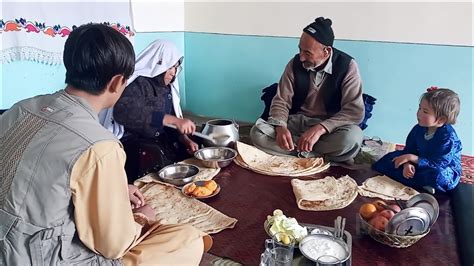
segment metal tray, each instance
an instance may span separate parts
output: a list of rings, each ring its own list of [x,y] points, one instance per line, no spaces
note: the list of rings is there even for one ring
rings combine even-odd
[[[407,207],[420,207],[426,210],[430,217],[430,221],[429,225],[432,226],[436,221],[439,215],[439,211],[440,211],[438,202],[437,201],[432,195],[425,193],[420,193],[410,198],[406,203]]]
[[[296,266],[315,265],[315,262],[312,261],[308,259],[302,255],[299,249],[295,249],[294,251],[294,255],[292,265]],[[348,266],[352,266],[351,260],[352,262],[352,238],[351,234],[347,231],[345,229],[344,233],[343,240],[347,243],[350,253],[349,259],[340,265]],[[310,232],[314,229],[319,228],[327,230],[333,233],[335,228],[319,225],[300,223],[300,225],[305,226],[307,227],[308,231],[309,232]]]

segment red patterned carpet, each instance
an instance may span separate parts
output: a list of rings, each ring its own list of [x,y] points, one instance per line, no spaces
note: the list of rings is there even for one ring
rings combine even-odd
[[[461,159],[462,167],[462,171],[461,182],[464,183],[474,185],[474,156],[462,155]],[[404,145],[397,144],[395,149],[399,150],[403,149]]]
[[[462,173],[461,182],[470,184],[474,185],[474,156],[472,156],[462,155]]]

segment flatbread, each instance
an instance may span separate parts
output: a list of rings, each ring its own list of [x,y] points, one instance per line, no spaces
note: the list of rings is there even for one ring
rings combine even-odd
[[[315,197],[308,191],[304,187],[298,186],[299,180],[298,182],[296,178],[291,181],[292,185],[298,207],[303,210],[316,211],[322,211],[340,209],[344,208],[353,202],[356,197],[358,193],[356,181],[347,175],[336,179],[336,183],[337,191],[335,196],[331,198],[324,200],[310,200]],[[322,183],[321,179],[317,180],[305,181],[308,182],[315,182]],[[333,176],[328,178],[334,178]]]
[[[291,172],[289,173],[286,171],[282,173],[272,171],[256,169],[257,168],[252,168],[249,166],[244,162],[243,161],[240,156],[237,156],[234,160],[235,163],[243,168],[248,169],[254,172],[261,174],[273,176],[289,176],[293,177],[306,176],[313,175],[321,172],[329,168],[331,164],[327,163],[326,163],[321,166],[310,168],[304,171],[296,172]]]
[[[239,155],[233,160],[240,166],[246,168],[258,173],[269,175],[300,176],[314,174],[322,171],[328,168],[330,164],[325,164],[323,158],[301,158],[271,155],[266,153],[255,147],[239,142],[237,142],[237,148]]]
[[[145,198],[145,202],[153,208],[156,214],[156,220],[162,224],[190,224],[202,231],[208,234],[213,234],[228,228],[233,228],[238,221],[224,214],[204,203],[196,199],[184,196],[180,190],[171,185],[158,182],[151,182],[145,184],[141,183],[140,190]]]
[[[414,189],[404,185],[396,181],[385,175],[381,175],[370,178],[364,181],[362,185],[358,188],[359,192],[362,196],[371,197],[376,197],[387,200],[392,200],[396,199],[407,200],[413,196],[419,193]]]
[[[315,180],[305,181],[297,179],[293,179],[291,183],[293,187],[295,187],[301,192],[301,196],[303,200],[310,201],[323,201],[335,197],[338,191],[337,183],[335,178],[331,176],[324,177],[326,178]]]
[[[197,166],[200,170],[198,174],[194,177],[194,181],[206,181],[211,180],[220,172],[221,168],[211,168],[205,167],[201,161],[195,158],[190,158],[178,163],[179,164],[191,164]]]

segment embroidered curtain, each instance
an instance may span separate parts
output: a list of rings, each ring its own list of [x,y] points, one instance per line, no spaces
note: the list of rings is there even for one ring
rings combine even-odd
[[[73,2],[13,2],[9,1],[1,3],[2,11],[0,15],[0,63],[8,63],[17,60],[30,60],[53,65],[62,63],[62,54],[65,41],[72,30],[83,24],[90,23],[103,23],[119,31],[131,40],[134,34],[129,0],[118,0],[113,2],[103,1]]]

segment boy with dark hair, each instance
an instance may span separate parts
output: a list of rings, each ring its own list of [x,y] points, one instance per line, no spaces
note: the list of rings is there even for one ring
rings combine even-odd
[[[90,24],[77,28],[71,36],[66,40],[64,52],[63,61],[67,71],[65,81],[68,85],[95,95],[99,95],[114,75],[121,74],[125,77],[125,81],[131,76],[134,70],[135,62],[135,57],[131,43],[125,40],[124,36],[120,34],[105,34],[111,29],[106,26],[99,26],[96,24]]]
[[[65,44],[64,59],[67,88],[52,94],[38,96],[19,102],[0,117],[0,240],[0,265],[48,265],[93,264],[107,265],[168,264],[173,263],[198,264],[204,249],[209,249],[212,239],[191,226],[168,225],[164,226],[155,223],[153,210],[144,203],[142,194],[134,187],[127,187],[127,178],[124,170],[125,154],[119,141],[108,131],[99,124],[97,114],[103,109],[113,106],[124,90],[127,78],[133,73],[135,59],[132,45],[120,32],[101,24],[88,24],[80,27],[72,32]]]

